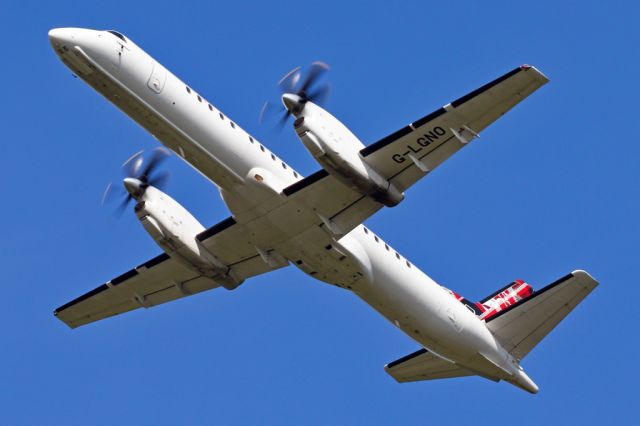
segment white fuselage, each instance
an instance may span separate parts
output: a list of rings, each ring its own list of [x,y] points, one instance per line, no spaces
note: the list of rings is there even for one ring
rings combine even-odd
[[[289,166],[279,159],[195,91],[169,72],[130,40],[121,38],[111,32],[71,28],[51,30],[50,35],[51,43],[59,56],[75,73],[146,129],[162,143],[190,164],[219,187],[224,200],[236,219],[241,222],[257,218],[282,189],[303,178]],[[516,362],[496,341],[483,322],[445,289],[403,258],[369,230],[360,225],[337,242],[336,248],[349,259],[351,267],[361,278],[354,284],[345,286],[415,340],[433,352],[485,377],[506,380],[533,391],[529,380]],[[286,258],[314,262],[315,277],[335,284],[335,257],[325,256],[326,264],[320,264],[314,253],[325,252],[325,247],[313,247],[315,242],[307,240],[283,254]],[[258,185],[254,178],[257,172],[264,178]]]

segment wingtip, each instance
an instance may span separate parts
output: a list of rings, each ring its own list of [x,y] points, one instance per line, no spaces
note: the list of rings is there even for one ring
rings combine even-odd
[[[578,269],[571,272],[572,275],[578,279],[583,280],[581,281],[591,282],[598,286],[599,282],[596,280],[587,272],[584,270]]]
[[[550,80],[548,77],[537,68],[535,66],[527,64],[521,64],[519,68],[524,71],[531,72],[532,72],[536,75],[538,80],[543,84],[547,84]]]

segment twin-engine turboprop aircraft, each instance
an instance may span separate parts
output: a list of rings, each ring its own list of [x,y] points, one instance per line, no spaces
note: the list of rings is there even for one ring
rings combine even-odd
[[[138,154],[127,162],[124,185],[139,220],[164,252],[55,310],[55,316],[73,328],[141,307],[146,308],[221,286],[232,291],[250,277],[293,264],[312,277],[353,292],[417,342],[423,348],[384,367],[398,382],[404,382],[477,375],[496,382],[503,380],[534,394],[539,388],[525,373],[519,363],[598,283],[584,271],[574,271],[538,291],[519,279],[476,304],[439,285],[361,223],[385,206],[401,204],[406,190],[475,138],[486,127],[549,80],[535,68],[525,64],[366,147],[350,130],[315,102],[326,94],[326,87],[315,88],[317,77],[327,69],[323,63],[314,63],[306,74],[297,69],[281,80],[282,101],[299,139],[323,168],[304,178],[239,126],[119,32],[60,27],[49,32],[50,43],[58,56],[71,70],[216,185],[232,215],[210,228],[205,228],[187,210],[153,184],[164,179],[154,171],[162,153],[156,152],[146,163]]]

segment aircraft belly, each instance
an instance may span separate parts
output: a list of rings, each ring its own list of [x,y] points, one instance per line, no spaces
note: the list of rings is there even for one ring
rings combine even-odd
[[[397,258],[394,251],[389,252],[383,243],[371,243],[370,235],[362,235],[362,227],[358,227],[346,236],[336,242],[326,231],[319,227],[313,227],[280,245],[277,250],[304,272],[318,280],[350,290],[418,343],[433,352],[460,365],[477,374],[492,380],[507,379],[509,374],[504,369],[509,367],[504,351],[479,319],[434,281],[413,265],[409,268],[406,262]]]
[[[361,234],[357,228],[352,233],[364,253],[356,256],[358,264],[363,264],[362,258],[366,257],[370,263],[370,271],[363,272],[364,276],[354,290],[357,295],[408,335],[423,346],[447,358],[461,362],[472,362],[477,365],[484,365],[487,360],[478,357],[478,351],[482,351],[497,359],[494,355],[499,349],[491,334],[480,320],[439,285],[416,267],[397,257],[394,250],[386,250],[384,242],[377,242],[369,235]]]
[[[312,227],[281,246],[279,251],[301,270],[316,279],[349,290],[355,290],[365,282],[365,274],[358,259],[344,245],[344,239],[349,240],[349,235],[338,242],[334,240],[322,229],[318,227]]]
[[[313,227],[280,247],[279,251],[301,270],[316,279],[350,290],[420,344],[442,355],[464,360],[475,354],[470,348],[477,345],[476,326],[485,327],[476,318],[472,318],[475,323],[467,324],[466,308],[412,264],[409,268],[404,260],[398,261],[394,251],[390,253],[384,249],[384,243],[370,243],[367,236],[361,238],[362,228],[357,228],[337,242],[322,228]],[[451,312],[448,302],[453,302]],[[457,322],[453,322],[449,316],[453,316]],[[463,311],[456,310],[459,304]]]

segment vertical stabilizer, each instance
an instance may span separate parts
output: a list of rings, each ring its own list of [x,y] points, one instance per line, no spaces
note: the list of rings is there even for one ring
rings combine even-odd
[[[518,360],[522,359],[590,293],[599,284],[586,271],[577,270],[543,288],[517,303],[501,311],[486,321],[486,325],[502,346]]]

